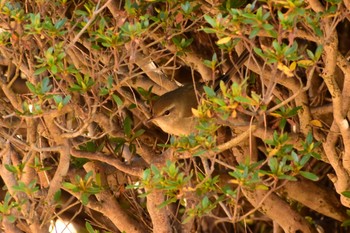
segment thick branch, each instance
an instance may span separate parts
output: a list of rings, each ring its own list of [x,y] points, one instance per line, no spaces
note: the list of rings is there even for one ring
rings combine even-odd
[[[275,221],[283,228],[284,232],[289,233],[293,233],[299,231],[305,233],[316,233],[317,231],[313,228],[310,225],[305,219],[290,207],[290,205],[278,197],[275,193],[259,190],[253,190],[255,191],[247,190],[243,190],[244,194],[252,205],[256,208],[258,208],[265,214],[270,218]]]

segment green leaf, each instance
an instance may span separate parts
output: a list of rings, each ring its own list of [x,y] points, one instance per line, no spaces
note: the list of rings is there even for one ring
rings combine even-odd
[[[62,105],[67,105],[68,103],[71,99],[71,95],[66,95],[68,96],[65,96],[62,103],[64,104]]]
[[[307,145],[310,145],[313,141],[313,137],[311,132],[310,131],[307,135],[306,140]]]
[[[131,137],[132,123],[132,121],[130,117],[128,115],[124,120],[123,126],[125,135],[129,138]]]
[[[341,193],[342,195],[348,198],[350,198],[350,191],[345,191]]]
[[[156,207],[160,209],[165,207],[172,203],[175,203],[177,200],[177,198],[175,197],[171,198],[169,198],[169,199],[163,202],[159,205]]]
[[[151,169],[147,169],[145,170],[144,171],[142,176],[142,180],[149,180],[151,176]]]
[[[273,25],[269,24],[263,24],[263,29],[267,31],[273,30],[274,29]]]
[[[10,216],[7,216],[7,220],[11,223],[13,223],[18,219],[14,216],[12,215],[8,215]]]
[[[53,85],[49,85],[50,83],[50,79],[47,77],[46,77],[42,80],[41,85],[41,92],[44,93],[49,92],[51,90],[52,86]]]
[[[350,226],[350,219],[347,219],[349,220],[344,220],[346,221],[342,222],[341,226],[343,227],[347,227]]]
[[[56,104],[58,104],[62,102],[62,97],[59,95],[53,95],[53,98]]]
[[[84,181],[85,183],[88,182],[89,178],[93,176],[93,172],[91,171],[89,171],[84,177]]]
[[[314,61],[318,59],[315,59],[315,56],[312,51],[311,51],[307,49],[306,51],[309,58]]]
[[[95,233],[95,232],[93,228],[89,222],[85,222],[85,227],[88,232],[89,233]]]
[[[81,200],[82,204],[86,206],[88,204],[89,200],[89,198],[90,194],[86,193],[82,193],[81,198]]]
[[[202,28],[203,31],[208,34],[212,33],[216,33],[216,30],[211,28]]]
[[[282,118],[281,120],[280,118],[279,127],[280,129],[284,129],[287,122],[288,121],[284,118]]]
[[[252,100],[250,98],[242,96],[238,96],[234,97],[234,100],[241,103],[246,104],[251,104],[252,102]]]
[[[276,173],[278,168],[278,162],[276,158],[274,157],[273,157],[269,159],[268,164],[272,172],[272,173]]]
[[[57,202],[60,200],[62,191],[61,190],[61,189],[57,191],[54,195],[54,201]]]
[[[204,15],[204,19],[214,28],[216,27],[216,20],[212,18],[208,15]]]
[[[277,179],[283,179],[291,181],[297,181],[297,178],[293,176],[287,175],[281,175],[277,177],[279,178]]]
[[[318,181],[319,179],[320,178],[316,175],[312,173],[304,171],[300,171],[300,174],[304,177],[310,180],[314,181]]]
[[[211,101],[213,101],[213,103],[215,103],[221,107],[226,106],[226,104],[224,100],[220,98],[215,98]]]
[[[18,171],[18,169],[16,168],[17,167],[9,164],[5,164],[5,166],[6,170],[10,171],[12,173],[17,173]]]
[[[52,65],[50,68],[50,69],[53,74],[57,74],[58,73],[58,69],[57,65]]]
[[[302,158],[301,158],[299,163],[301,167],[302,166],[303,167],[309,160],[311,157],[309,154],[304,155]]]
[[[145,130],[144,129],[140,129],[133,135],[133,139],[140,137],[143,133],[144,135]]]
[[[56,22],[55,27],[58,31],[63,25],[64,25],[67,20],[67,18],[64,18]]]
[[[109,94],[109,89],[107,88],[101,87],[103,88],[100,88],[99,94],[100,96],[104,96],[108,94]]]
[[[216,95],[215,91],[211,88],[206,86],[203,87],[203,88],[205,92],[209,98],[211,97],[215,97]]]
[[[95,231],[89,222],[85,222],[85,227],[88,232],[89,233],[95,233],[98,231]]]
[[[36,88],[33,84],[28,81],[26,81],[26,85],[30,91],[34,94],[36,93]]]
[[[71,190],[74,190],[78,187],[76,185],[68,182],[63,182],[63,184],[62,184],[64,188]]]
[[[212,203],[210,202],[208,197],[206,195],[202,200],[201,205],[202,203],[202,207],[206,208],[207,207]]]
[[[296,154],[293,150],[291,153],[291,155],[293,160],[297,165],[299,162],[299,158],[297,154],[297,152]]]
[[[196,151],[193,155],[193,157],[197,157],[202,155],[208,152],[206,151],[208,150],[201,149],[203,150],[200,150]]]
[[[123,102],[121,98],[117,95],[113,94],[112,97],[115,102],[119,108],[120,107],[123,105]]]
[[[291,47],[287,48],[287,49],[284,54],[286,56],[288,56],[296,52],[298,48],[298,45],[296,41],[294,41],[293,45]]]
[[[260,28],[256,27],[255,29],[254,27],[249,36],[249,39],[253,39],[260,31]]]
[[[137,107],[136,104],[133,103],[129,105],[128,108],[129,110],[133,109]]]
[[[259,56],[263,58],[266,57],[262,50],[262,49],[255,47],[253,49],[255,53],[259,55]]]
[[[192,9],[191,5],[189,1],[186,1],[185,4],[181,4],[181,7],[184,12],[184,13],[188,14],[192,12],[193,8]]]
[[[35,70],[34,75],[38,75],[46,71],[47,71],[47,67],[45,66],[43,67],[42,67],[38,69]]]
[[[315,60],[319,60],[321,57],[323,50],[323,45],[318,45],[318,46],[315,52]]]

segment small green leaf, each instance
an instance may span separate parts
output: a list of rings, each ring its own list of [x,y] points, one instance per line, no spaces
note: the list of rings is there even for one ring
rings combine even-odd
[[[33,84],[28,81],[26,81],[26,85],[28,88],[32,93],[36,93],[36,88]]]
[[[47,67],[45,66],[46,67],[42,67],[36,70],[35,69],[34,75],[38,75],[46,71],[47,71]]]
[[[149,180],[149,179],[151,176],[151,169],[148,169],[144,170],[142,177],[142,180]]]
[[[99,94],[100,96],[104,96],[108,94],[109,94],[109,89],[103,87],[103,88],[100,89]]]
[[[204,150],[199,150],[194,153],[193,156],[193,157],[197,157],[202,155],[206,153],[207,153],[207,151],[203,149]]]
[[[276,173],[278,168],[278,162],[276,158],[274,157],[273,157],[269,159],[268,164],[270,168],[273,173]]]
[[[297,152],[296,154],[293,150],[291,153],[291,154],[293,161],[298,164],[299,162],[299,158],[297,154]]]
[[[59,95],[53,95],[53,98],[56,104],[58,104],[62,102],[62,97]]]
[[[309,160],[311,157],[309,154],[304,155],[302,158],[301,158],[299,163],[301,167],[302,166],[303,167]]]
[[[124,120],[123,126],[125,135],[129,138],[131,137],[132,123],[132,122],[131,118],[127,116]]]
[[[204,19],[214,28],[216,27],[216,23],[215,19],[212,18],[208,15],[204,15]]]
[[[133,138],[137,138],[141,136],[143,133],[144,135],[145,130],[143,129],[139,129],[133,136]]]
[[[281,175],[277,177],[279,178],[277,179],[282,179],[292,181],[297,181],[297,178],[293,176],[287,175]]]
[[[215,97],[216,95],[215,91],[211,88],[206,86],[203,87],[203,88],[208,97]]]
[[[17,173],[18,171],[18,169],[16,168],[17,167],[12,165],[6,164],[5,165],[6,170],[10,171],[12,173]]]
[[[61,28],[65,23],[67,20],[67,18],[64,18],[58,21],[57,22],[55,25],[55,27],[57,30]]]
[[[323,45],[318,45],[318,46],[315,52],[315,60],[319,60],[322,54],[323,50]]]
[[[261,30],[257,27],[255,28],[250,32],[249,39],[253,39],[259,32]]]
[[[212,33],[216,33],[216,30],[211,28],[202,28],[203,31],[208,34]]]
[[[269,24],[263,24],[263,29],[267,31],[272,30],[274,29],[273,25]]]
[[[226,106],[226,104],[224,100],[220,98],[215,98],[211,101],[213,101],[213,103],[215,103],[221,107]]]
[[[7,219],[10,223],[14,223],[15,222],[17,218],[15,216],[11,215],[9,215],[8,217],[7,215]]]
[[[304,177],[310,180],[314,181],[318,181],[319,179],[320,178],[316,175],[312,173],[304,171],[300,171],[300,174]]]
[[[341,225],[342,227],[346,227],[350,226],[350,220],[348,219],[349,220],[345,220]]]
[[[259,56],[263,58],[266,57],[263,52],[262,49],[255,47],[253,49],[255,53],[259,55]]]
[[[123,102],[121,98],[117,95],[114,94],[112,95],[113,99],[119,108],[120,107],[123,105]]]
[[[64,104],[62,105],[67,105],[71,98],[71,95],[66,95],[68,96],[65,96],[62,103]]]
[[[342,195],[348,198],[350,198],[350,191],[345,191],[341,193]]]
[[[252,102],[252,100],[248,97],[241,96],[238,96],[234,97],[234,100],[241,103],[246,104],[251,104]]]
[[[87,223],[86,221],[85,226],[85,227],[88,232],[89,233],[96,233],[96,232],[88,221]]]
[[[201,205],[202,203],[202,207],[206,208],[207,207],[211,204],[207,196],[205,196],[202,200]]]
[[[61,197],[61,192],[62,194],[61,189],[57,191],[54,195],[54,201],[57,202],[59,201]]]
[[[89,198],[90,194],[86,193],[82,193],[81,198],[81,200],[82,204],[86,206],[88,204],[89,200]]]
[[[192,12],[193,9],[189,1],[186,1],[185,4],[181,4],[181,7],[184,12],[184,13],[188,14]]]
[[[75,190],[77,187],[77,186],[71,183],[67,182],[63,182],[63,184],[62,184],[64,188],[71,190]]]
[[[163,202],[159,205],[156,207],[160,209],[165,207],[168,206],[170,205],[168,204],[175,203],[177,200],[177,198],[173,197],[174,198],[169,198],[169,199]]]
[[[58,69],[57,65],[52,65],[50,69],[53,74],[57,74],[58,73]]]

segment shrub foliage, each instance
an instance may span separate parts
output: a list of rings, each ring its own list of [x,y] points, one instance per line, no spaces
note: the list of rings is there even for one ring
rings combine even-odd
[[[350,207],[350,131],[349,127],[350,85],[349,45],[350,25],[350,2],[346,0],[280,0],[251,1],[131,0],[52,0],[26,1],[0,0],[0,7],[0,128],[0,172],[2,188],[0,210],[1,230],[8,232],[47,232],[51,223],[59,218],[71,223],[82,232],[277,232],[279,228],[287,232],[316,232],[317,228],[329,233],[331,229],[345,232],[349,223],[346,209]],[[201,83],[206,85],[198,96],[198,108],[192,110],[198,124],[196,133],[180,136],[167,135],[149,121],[153,104],[159,96],[178,87],[178,83]],[[250,55],[230,78],[216,87],[211,82],[235,65],[241,53]]]

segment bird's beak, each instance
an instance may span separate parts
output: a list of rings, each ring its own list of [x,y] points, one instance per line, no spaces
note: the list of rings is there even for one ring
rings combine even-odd
[[[153,122],[153,121],[156,117],[155,116],[151,116],[150,118],[145,121],[148,123]]]
[[[145,122],[149,123],[153,121],[151,120],[155,119],[152,117],[146,120],[148,121]]]

